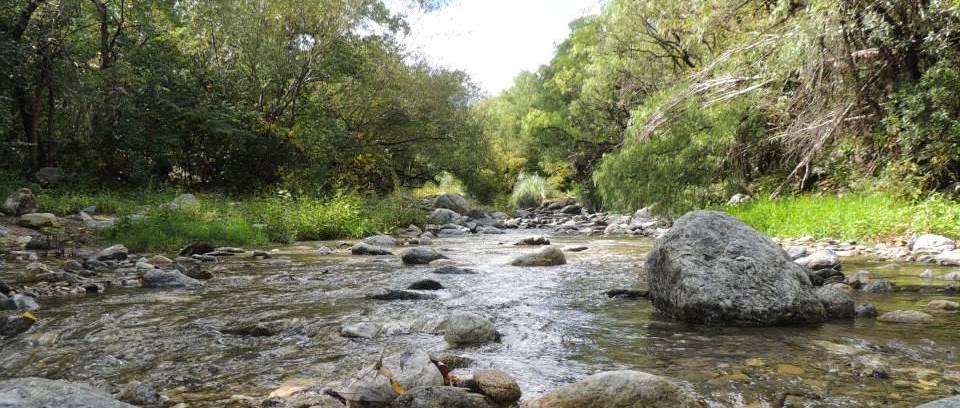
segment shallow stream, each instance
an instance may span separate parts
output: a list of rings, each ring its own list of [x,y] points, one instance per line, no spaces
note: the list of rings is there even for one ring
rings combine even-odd
[[[186,401],[191,407],[218,407],[233,394],[263,397],[281,385],[331,383],[349,378],[383,351],[412,346],[435,352],[448,347],[442,338],[429,332],[441,317],[453,310],[475,311],[492,318],[503,338],[499,343],[454,350],[475,361],[473,368],[496,367],[518,379],[526,399],[601,370],[635,369],[673,377],[715,406],[769,406],[787,393],[806,406],[913,406],[960,390],[960,313],[934,313],[935,323],[919,326],[852,319],[805,327],[761,328],[716,328],[673,323],[657,315],[647,300],[608,299],[603,292],[617,288],[645,288],[639,269],[653,241],[647,239],[553,236],[555,246],[588,246],[587,251],[567,254],[567,266],[528,268],[505,266],[512,257],[532,249],[511,245],[534,231],[513,232],[503,235],[479,235],[435,240],[434,245],[456,262],[480,272],[475,275],[434,275],[429,267],[404,267],[397,257],[317,256],[313,250],[324,242],[275,249],[273,260],[223,259],[222,270],[199,291],[173,291],[112,288],[102,295],[46,301],[33,330],[4,344],[0,350],[0,377],[39,376],[88,382],[111,390],[134,379],[155,385],[168,399],[167,406]],[[867,269],[900,285],[947,286],[947,282],[917,278],[924,267],[845,259],[844,272]],[[960,299],[937,291],[912,291],[878,295],[856,294],[857,302],[872,301],[881,312],[899,309],[925,310],[929,299]],[[363,295],[387,288],[401,289],[424,277],[444,284],[437,300],[405,301],[368,301]],[[367,321],[385,326],[376,339],[348,339],[339,335],[341,325]],[[279,334],[268,336],[223,334],[225,329],[269,321]],[[869,367],[882,365],[890,378],[876,378]],[[934,268],[938,277],[951,269]]]

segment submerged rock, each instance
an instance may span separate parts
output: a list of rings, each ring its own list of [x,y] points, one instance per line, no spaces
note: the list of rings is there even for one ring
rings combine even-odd
[[[345,337],[352,338],[374,338],[380,331],[379,325],[369,322],[362,322],[358,323],[350,324],[341,327],[340,334]]]
[[[366,296],[370,299],[379,300],[418,300],[435,299],[437,296],[433,294],[423,293],[406,290],[396,290],[390,289],[383,292],[373,294]]]
[[[400,353],[389,355],[383,359],[382,364],[392,375],[394,380],[404,389],[408,391],[406,396],[416,387],[431,387],[443,385],[443,376],[430,359],[429,355],[421,350],[406,350]],[[398,397],[396,390],[391,384],[390,380],[375,369],[365,368],[351,385],[340,395],[352,403],[360,403],[360,407],[366,404],[384,404],[389,403]]]
[[[167,271],[156,269],[145,272],[141,279],[143,288],[179,289],[198,289],[204,285],[199,281],[187,276],[180,272],[175,270]]]
[[[876,319],[879,321],[891,323],[922,324],[933,323],[933,317],[928,314],[922,312],[911,310],[898,310],[885,313]]]
[[[488,319],[475,313],[465,312],[455,312],[447,317],[440,325],[439,330],[444,334],[444,338],[449,344],[454,346],[485,343],[489,342],[496,341],[498,337],[494,324]]]
[[[479,273],[472,269],[448,265],[449,266],[443,266],[436,269],[432,272],[436,274],[457,275],[475,274]]]
[[[649,298],[649,292],[642,290],[620,289],[613,289],[604,293],[610,298],[621,299],[632,299]]]
[[[530,254],[522,255],[511,261],[510,265],[515,266],[527,267],[540,266],[551,266],[562,265],[566,263],[565,256],[560,248],[553,246],[548,246],[538,251]]]
[[[86,385],[38,378],[29,377],[25,378],[17,378],[0,381],[0,407],[35,408],[51,408],[55,407],[64,408],[136,408],[135,406],[115,399],[105,393]]]
[[[416,247],[403,250],[400,254],[401,259],[404,264],[411,265],[424,265],[429,263],[438,259],[448,258],[432,248],[424,247]]]
[[[835,286],[823,286],[816,289],[816,295],[822,304],[830,318],[849,318],[855,316],[855,304],[853,299],[849,294]]]
[[[939,299],[937,300],[932,300],[928,303],[927,307],[931,310],[942,311],[954,311],[960,309],[960,303],[952,301]]]
[[[370,255],[374,256],[389,255],[393,253],[383,248],[360,242],[350,248],[353,255]]]
[[[528,408],[579,408],[588,407],[657,408],[661,407],[682,408],[697,408],[701,406],[693,395],[666,378],[638,371],[610,371],[592,375],[576,383],[560,387],[530,404]]]
[[[651,298],[655,307],[679,320],[708,323],[753,326],[761,326],[823,321],[826,317],[825,310],[816,295],[805,268],[794,262],[775,242],[728,214],[712,211],[698,211],[686,214],[676,221],[672,229],[658,239],[652,252],[648,255],[645,266],[647,272]]]
[[[873,304],[869,303],[864,303],[864,304],[857,306],[855,310],[856,317],[861,318],[874,318],[878,316],[877,308]]]

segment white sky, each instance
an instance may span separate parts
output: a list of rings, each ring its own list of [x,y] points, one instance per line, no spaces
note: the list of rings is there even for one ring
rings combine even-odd
[[[410,51],[418,53],[432,64],[465,71],[488,94],[495,95],[512,85],[514,77],[524,70],[533,71],[550,60],[556,45],[563,41],[569,33],[569,23],[579,17],[600,12],[600,0],[454,0],[439,10],[428,13],[404,6],[406,2],[399,0],[386,0],[387,4],[396,11],[404,11],[411,28],[410,35],[402,39]]]

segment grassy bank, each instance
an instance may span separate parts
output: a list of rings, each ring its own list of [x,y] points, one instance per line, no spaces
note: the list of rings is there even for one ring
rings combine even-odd
[[[879,240],[905,236],[915,233],[935,233],[953,237],[960,237],[960,203],[937,197],[921,201],[912,201],[881,194],[858,195],[853,194],[840,197],[807,195],[781,198],[773,201],[762,199],[739,206],[722,208],[769,235],[780,237],[797,237],[809,235],[819,238],[825,237],[854,240]]]
[[[99,213],[118,217],[115,227],[102,232],[103,238],[110,243],[121,243],[136,251],[172,251],[192,241],[207,241],[218,246],[252,246],[306,240],[317,240],[360,237],[382,232],[389,232],[398,227],[423,223],[427,215],[419,206],[417,200],[397,194],[385,197],[375,197],[352,193],[341,194],[329,197],[292,196],[288,195],[233,197],[214,194],[198,194],[199,204],[176,210],[168,210],[161,204],[168,203],[181,192],[173,190],[110,191],[106,192],[89,189],[42,189],[32,186],[42,211],[64,216],[77,213],[81,209],[94,205]],[[7,197],[17,183],[4,183],[0,196]],[[136,214],[144,216],[127,217]]]

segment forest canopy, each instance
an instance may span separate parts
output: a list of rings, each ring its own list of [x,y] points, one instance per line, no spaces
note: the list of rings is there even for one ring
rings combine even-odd
[[[599,13],[570,22],[570,35],[556,47],[553,59],[536,71],[519,73],[512,88],[486,99],[465,73],[433,66],[414,57],[397,39],[411,27],[380,0],[229,0],[209,2],[106,0],[17,0],[0,11],[0,158],[4,172],[28,174],[44,166],[57,166],[98,183],[134,187],[165,185],[243,193],[277,189],[323,194],[351,190],[387,193],[454,176],[477,201],[507,203],[513,195],[542,199],[553,194],[576,195],[588,208],[628,211],[654,204],[658,212],[671,214],[722,203],[734,193],[773,196],[809,191],[856,191],[879,189],[910,199],[960,182],[960,3],[956,0],[609,0]],[[443,2],[417,1],[427,11],[443,6]]]

